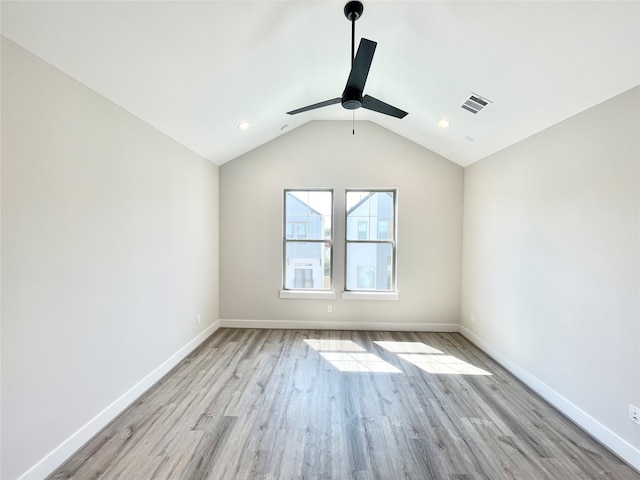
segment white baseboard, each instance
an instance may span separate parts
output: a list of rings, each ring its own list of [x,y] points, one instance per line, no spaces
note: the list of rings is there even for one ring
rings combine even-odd
[[[44,479],[54,471],[79,449],[143,394],[220,327],[219,319],[206,329],[141,380],[68,438],[36,464],[20,476],[18,480],[25,480]]]
[[[506,369],[556,408],[637,470],[640,471],[640,450],[636,448],[557,392],[533,375],[510,361],[500,354],[488,343],[467,328],[461,325],[459,329],[460,333],[500,364]]]
[[[221,326],[231,328],[281,329],[322,330],[359,330],[382,331],[404,331],[427,332],[459,332],[459,324],[410,323],[402,323],[390,322],[386,323],[378,322],[354,322],[332,321],[300,320],[255,320],[233,319],[221,319]]]

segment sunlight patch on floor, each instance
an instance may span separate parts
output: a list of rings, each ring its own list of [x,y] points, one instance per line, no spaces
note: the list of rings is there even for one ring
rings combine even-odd
[[[373,343],[380,346],[386,350],[395,353],[410,353],[433,354],[442,354],[443,352],[427,345],[421,342],[410,342],[388,341],[374,341]]]
[[[386,350],[396,354],[400,358],[416,366],[426,372],[433,374],[477,375],[492,375],[490,372],[486,371],[454,356],[445,354],[441,351],[427,345],[421,342],[404,342],[382,341],[373,342]]]
[[[320,352],[320,355],[341,371],[346,372],[363,372],[386,373],[402,373],[402,371],[383,360],[375,354],[367,353],[328,352]]]
[[[375,354],[367,352],[364,348],[349,340],[327,340],[307,339],[303,341],[316,351],[335,368],[342,372],[396,373],[403,373],[402,371],[385,361]]]
[[[420,342],[374,341],[374,343],[389,352],[430,374],[463,375],[492,375],[491,373],[454,356],[446,354],[442,351]],[[323,339],[305,339],[304,342],[319,353],[324,359],[341,372],[397,373],[404,372],[351,340]]]
[[[366,352],[366,349],[350,340],[326,339],[305,339],[304,342],[312,348],[318,351],[345,351]]]

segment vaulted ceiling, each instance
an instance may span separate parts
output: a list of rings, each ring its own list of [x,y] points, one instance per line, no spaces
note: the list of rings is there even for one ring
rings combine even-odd
[[[626,90],[640,84],[640,1],[591,1],[364,1],[364,14],[356,23],[356,49],[361,36],[378,42],[365,92],[409,112],[402,120],[362,109],[347,111],[340,104],[292,116],[284,112],[341,95],[350,69],[351,25],[343,13],[344,1],[144,1],[1,1],[2,34],[212,162],[220,165],[309,121],[314,120],[371,120],[461,165],[466,166]],[[487,106],[475,114],[460,107],[472,93],[487,99]],[[440,128],[436,122],[442,117],[450,122],[449,128]],[[236,128],[243,120],[252,123],[246,131]]]

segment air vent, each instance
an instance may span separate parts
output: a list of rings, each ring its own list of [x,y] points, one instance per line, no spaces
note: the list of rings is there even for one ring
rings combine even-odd
[[[490,101],[476,94],[472,93],[468,99],[460,107],[474,114],[476,114],[480,111],[490,103]]]

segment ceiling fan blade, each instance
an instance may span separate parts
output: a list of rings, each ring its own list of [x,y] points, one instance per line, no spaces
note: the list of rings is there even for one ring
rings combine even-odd
[[[328,100],[314,104],[310,105],[294,110],[285,113],[293,115],[307,111],[323,107],[339,103],[341,102],[341,97]]]
[[[362,38],[353,62],[352,68],[348,79],[346,87],[356,88],[360,93],[363,91],[372,62],[377,43],[366,38]]]
[[[393,106],[379,100],[369,95],[364,95],[362,103],[362,108],[367,109],[398,118],[404,118],[408,113]]]

